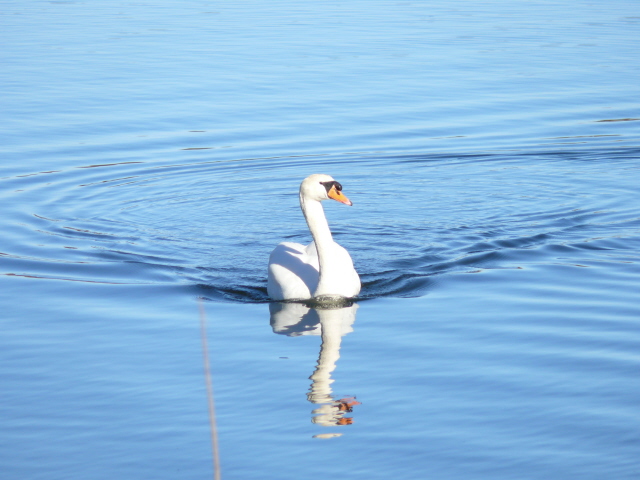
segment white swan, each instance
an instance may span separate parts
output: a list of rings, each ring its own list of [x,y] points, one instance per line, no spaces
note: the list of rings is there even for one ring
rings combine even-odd
[[[334,242],[320,201],[332,199],[347,205],[353,204],[342,192],[342,186],[329,175],[315,174],[306,178],[300,185],[300,204],[314,241],[306,247],[298,243],[285,242],[278,245],[270,255],[268,271],[268,294],[274,300],[306,300],[313,299],[326,300],[355,297],[360,291],[361,283],[350,256],[346,249]]]

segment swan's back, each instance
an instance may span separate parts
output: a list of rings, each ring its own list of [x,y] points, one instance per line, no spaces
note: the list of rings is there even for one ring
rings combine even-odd
[[[267,288],[269,297],[275,300],[306,300],[312,298],[319,281],[319,263],[315,243],[311,242],[307,247],[300,244],[288,242],[280,243],[274,250],[269,257],[268,280]],[[346,249],[333,241],[332,254],[336,266],[331,274],[332,283],[343,296],[350,298],[358,295],[361,288],[360,279],[355,269],[350,255]]]

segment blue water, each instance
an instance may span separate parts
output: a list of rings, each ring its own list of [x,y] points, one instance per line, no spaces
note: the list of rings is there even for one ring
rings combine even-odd
[[[636,479],[640,471],[640,382],[640,65],[637,61],[640,19],[636,2],[535,1],[519,2],[221,2],[167,0],[160,2],[6,1],[1,11],[0,208],[0,469],[2,479],[212,478],[213,472],[201,326],[205,319],[223,479],[297,480],[324,477],[383,479]],[[297,185],[310,173],[331,173],[354,204],[325,206],[335,239],[349,250],[364,284],[360,298],[349,308],[329,310],[270,303],[266,293],[266,265],[270,251],[283,240],[305,243],[311,240],[298,205]]]

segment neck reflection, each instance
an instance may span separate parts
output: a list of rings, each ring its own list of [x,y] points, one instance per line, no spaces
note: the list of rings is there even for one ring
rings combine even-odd
[[[312,410],[312,423],[327,427],[353,424],[353,417],[345,415],[352,412],[354,406],[361,404],[352,397],[348,397],[336,399],[331,386],[334,381],[331,377],[340,356],[340,347],[343,336],[353,331],[352,325],[355,321],[358,305],[354,304],[341,308],[311,308],[307,305],[296,303],[270,303],[271,323],[274,333],[291,336],[312,335],[320,335],[322,340],[319,356],[315,370],[309,378],[312,382],[306,398],[318,407]],[[341,434],[322,434],[315,437],[326,438]]]

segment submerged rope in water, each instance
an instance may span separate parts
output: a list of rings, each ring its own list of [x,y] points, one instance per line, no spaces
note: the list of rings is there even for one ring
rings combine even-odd
[[[210,426],[213,464],[214,474],[214,480],[221,480],[221,475],[216,418],[215,415],[215,408],[213,390],[210,367],[206,329],[206,314],[202,299],[199,299],[200,324],[202,344],[205,379],[207,390],[208,409]]]

